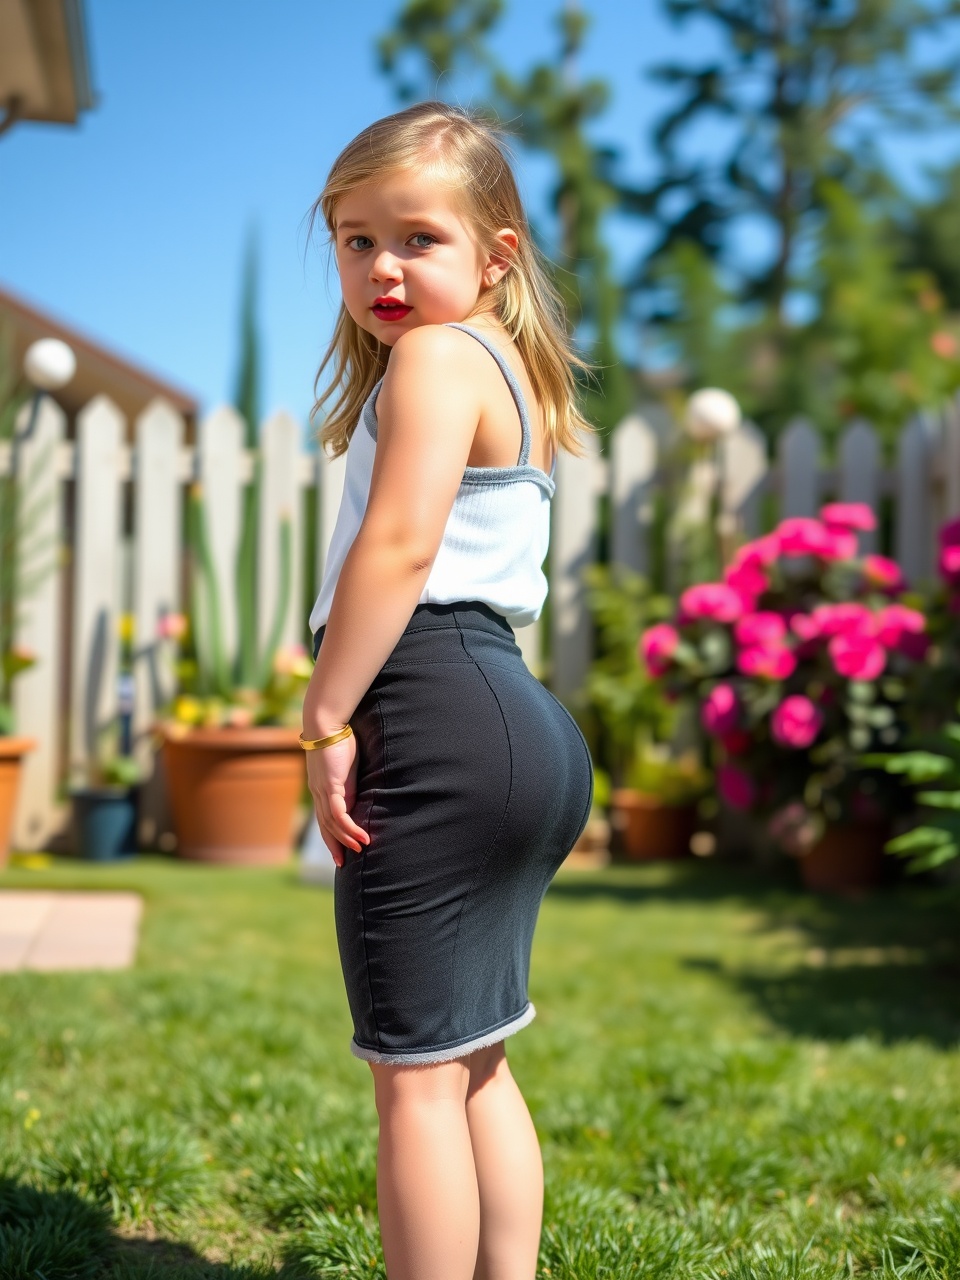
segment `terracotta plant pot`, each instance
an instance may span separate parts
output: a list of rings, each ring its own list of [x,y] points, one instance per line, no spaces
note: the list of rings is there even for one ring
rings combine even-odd
[[[179,856],[187,859],[246,865],[275,865],[287,862],[293,849],[292,827],[305,779],[305,764],[296,729],[257,725],[250,728],[195,728],[182,738],[164,735],[163,761]]]
[[[798,859],[804,886],[808,889],[819,892],[856,893],[875,887],[880,883],[885,865],[884,843],[891,837],[887,822],[840,823],[828,826],[819,841],[805,854]]]
[[[0,736],[0,868],[6,865],[8,859],[14,816],[19,790],[23,755],[35,749],[38,744],[35,739],[11,735]]]
[[[683,858],[690,855],[690,841],[696,826],[696,808],[694,804],[666,805],[659,797],[628,788],[614,788],[611,793],[611,822],[620,834],[621,856],[630,861]]]

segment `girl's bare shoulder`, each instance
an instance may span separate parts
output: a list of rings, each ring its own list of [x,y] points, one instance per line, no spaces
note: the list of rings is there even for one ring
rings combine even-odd
[[[425,324],[410,330],[400,336],[393,346],[384,379],[385,390],[389,383],[412,378],[429,378],[442,385],[457,384],[463,390],[465,385],[479,389],[490,376],[490,355],[477,340],[461,330],[444,324]]]

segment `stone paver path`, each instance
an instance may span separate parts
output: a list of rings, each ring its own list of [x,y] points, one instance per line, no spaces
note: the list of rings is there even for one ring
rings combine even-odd
[[[141,895],[127,892],[79,892],[2,890],[0,894],[0,973],[23,969],[46,971],[125,968],[131,965],[135,956],[142,905]]]

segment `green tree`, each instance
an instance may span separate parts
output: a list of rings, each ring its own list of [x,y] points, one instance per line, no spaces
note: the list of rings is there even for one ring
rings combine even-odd
[[[658,64],[650,76],[680,95],[655,125],[653,136],[661,164],[658,178],[646,188],[623,191],[626,206],[654,218],[660,232],[651,261],[679,240],[693,240],[737,272],[741,299],[764,303],[781,326],[788,325],[786,306],[822,207],[823,178],[844,182],[878,163],[872,141],[878,129],[919,132],[960,119],[960,65],[944,37],[957,32],[960,0],[749,0],[664,0],[666,13],[679,24],[696,17],[708,22],[722,43],[722,53],[714,59]],[[755,264],[734,257],[731,230],[746,217],[763,225],[774,246],[766,260]],[[936,55],[921,61],[915,54],[918,40],[938,40]],[[691,130],[706,123],[712,126],[692,145]]]
[[[260,337],[256,319],[258,299],[258,245],[255,233],[251,231],[248,236],[243,263],[239,327],[240,349],[235,388],[234,405],[244,422],[245,448],[256,451],[259,441],[260,403]],[[253,688],[257,679],[257,599],[260,460],[255,453],[254,475],[244,494],[241,536],[236,575],[239,647],[238,655],[240,684]]]

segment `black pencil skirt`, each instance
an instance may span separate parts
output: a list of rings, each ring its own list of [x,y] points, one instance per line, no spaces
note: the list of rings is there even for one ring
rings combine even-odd
[[[337,939],[354,1030],[351,1048],[356,1057],[379,1063],[412,1064],[452,1060],[506,1038],[530,1022],[536,1013],[527,996],[532,938],[541,901],[555,873],[586,825],[593,796],[593,768],[586,741],[571,714],[526,667],[509,621],[481,601],[418,605],[398,642],[350,719],[358,747],[357,794],[351,817],[370,835],[370,844],[358,853],[344,847],[345,864],[336,870],[334,895]],[[316,656],[326,627],[315,636]]]

